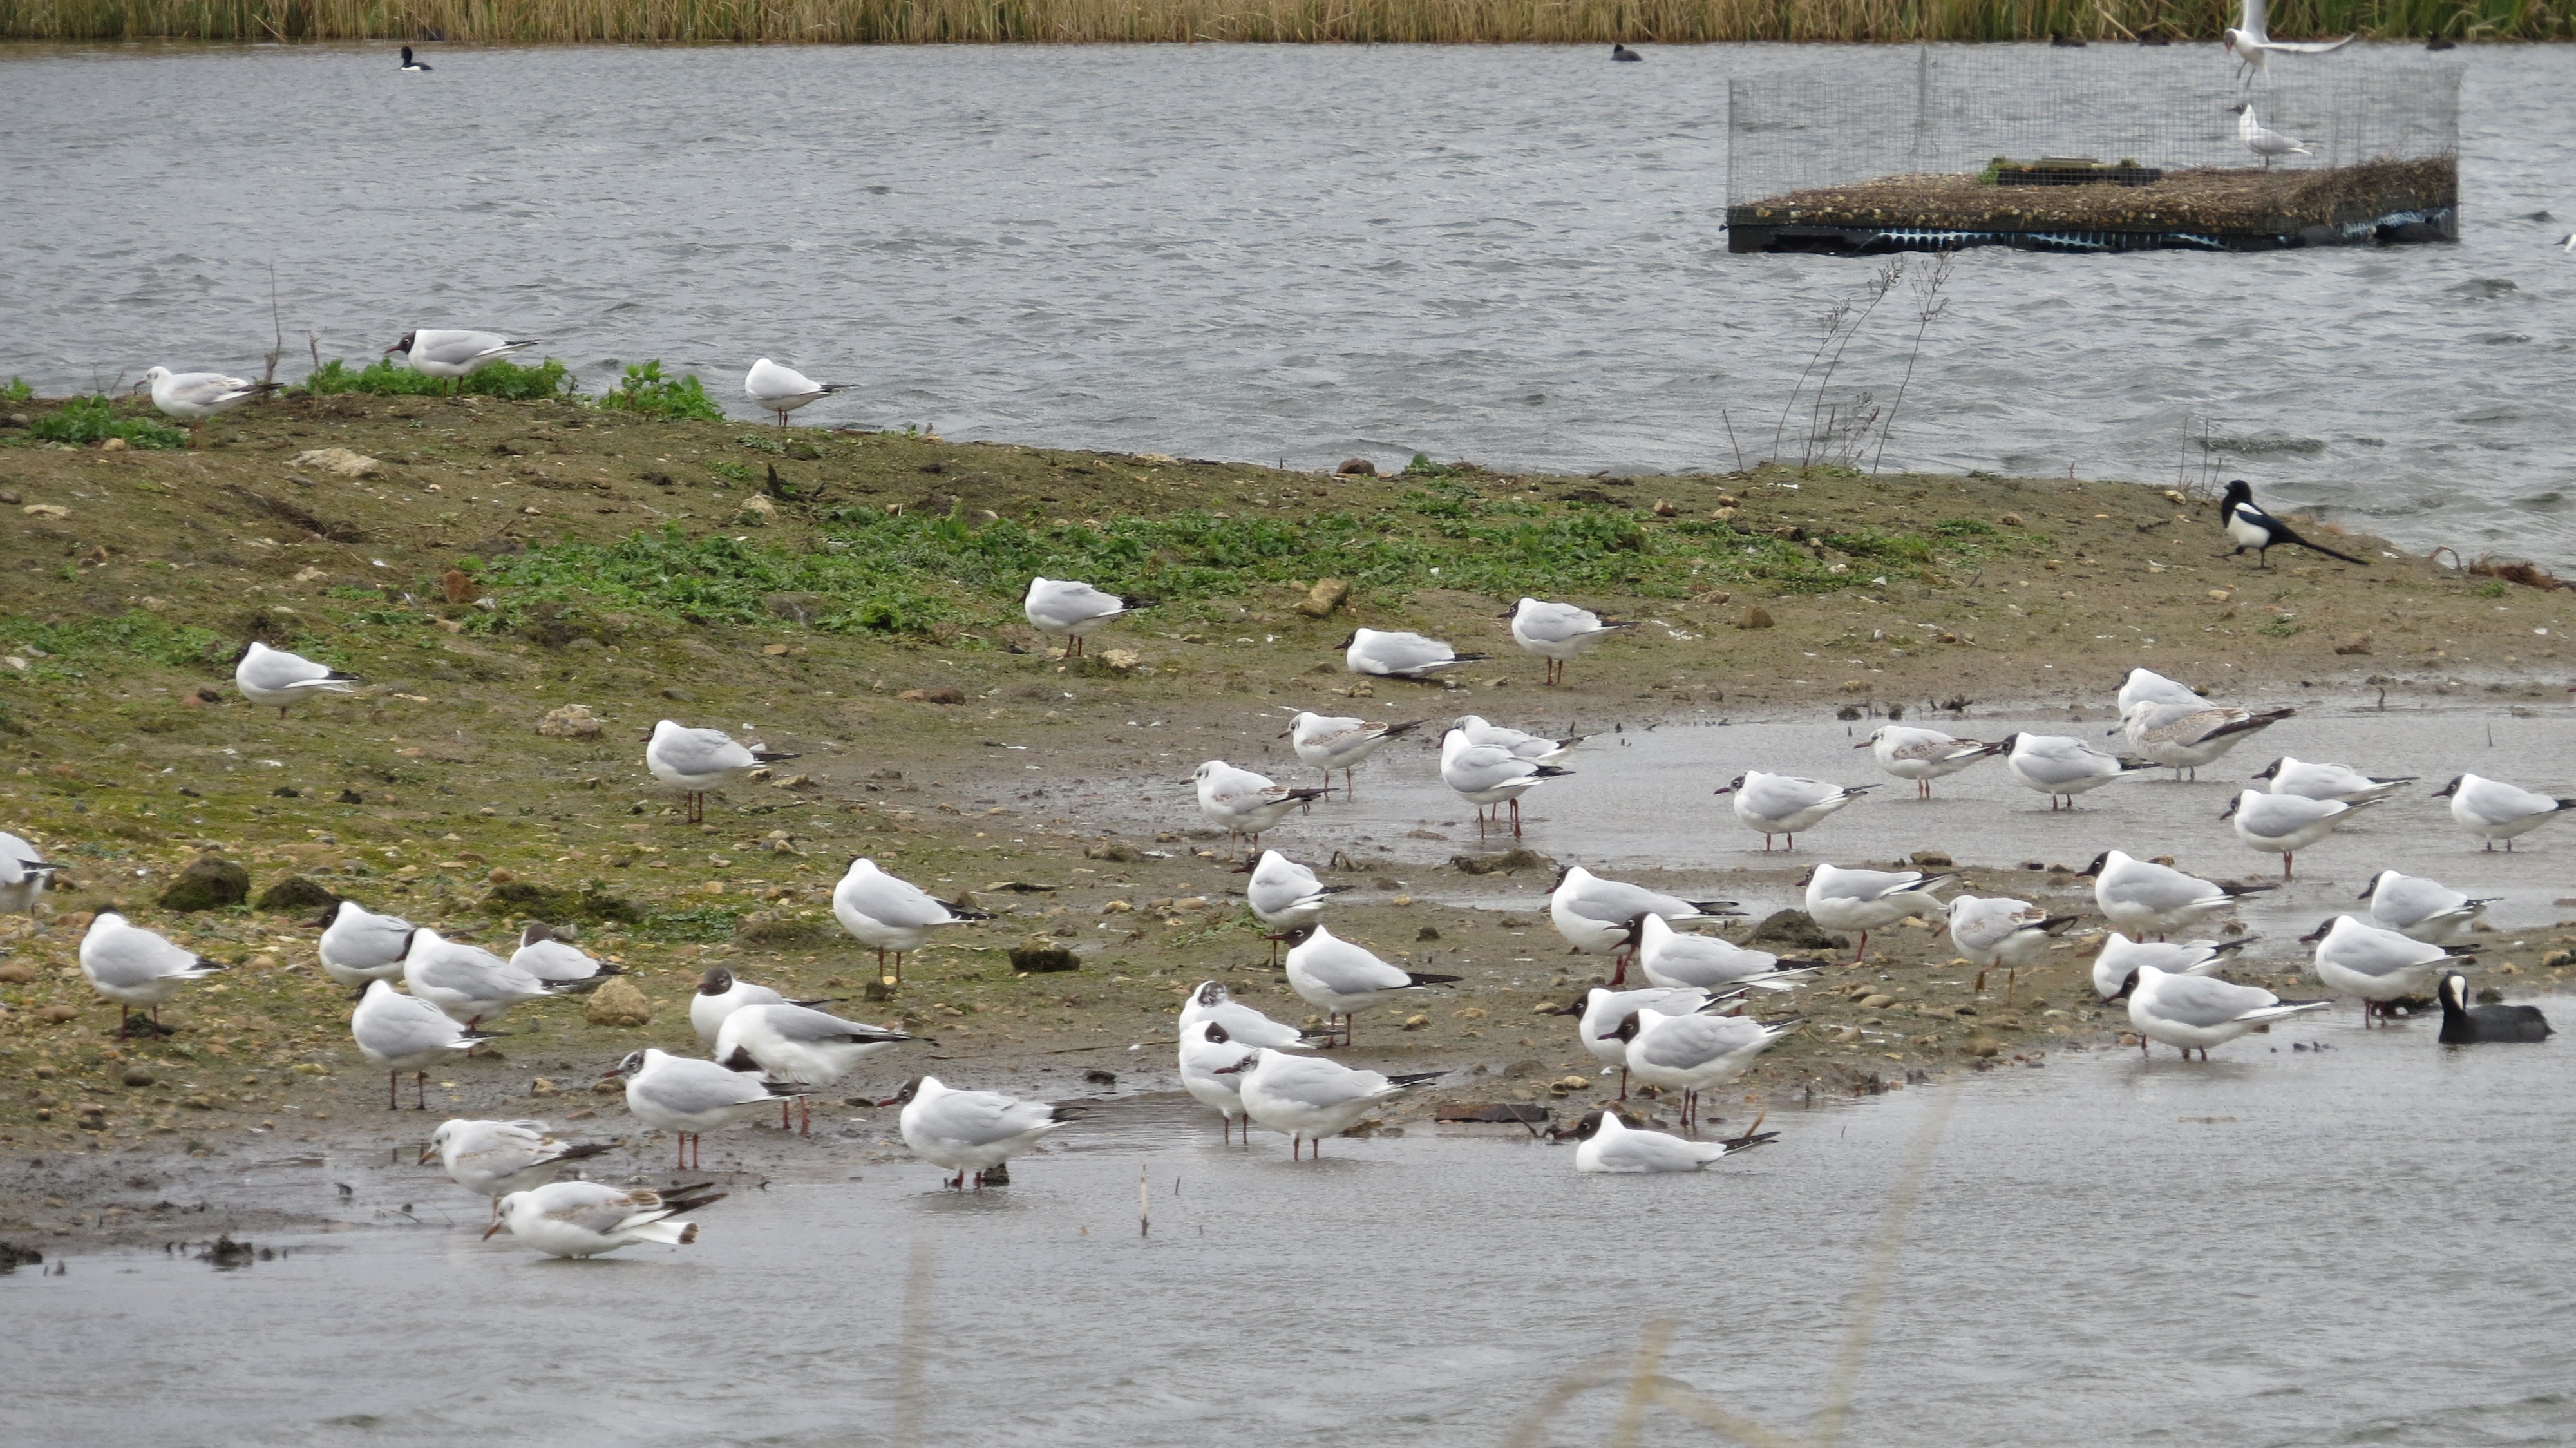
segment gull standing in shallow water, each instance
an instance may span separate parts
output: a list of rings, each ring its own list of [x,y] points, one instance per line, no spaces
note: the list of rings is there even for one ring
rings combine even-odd
[[[1769,852],[1774,832],[1786,836],[1786,848],[1794,850],[1795,834],[1825,819],[1877,786],[1869,785],[1848,788],[1805,778],[1749,771],[1714,791],[1714,795],[1732,795],[1733,812],[1744,825],[1765,835],[1765,851]]]
[[[803,1089],[768,1081],[757,1075],[731,1070],[717,1062],[670,1055],[652,1047],[628,1054],[610,1073],[610,1078],[625,1077],[625,1100],[629,1112],[652,1127],[673,1132],[680,1170],[692,1169],[704,1131],[727,1127],[761,1111],[775,1101],[805,1095]]]
[[[2284,880],[2290,880],[2294,853],[2324,838],[2353,813],[2370,805],[2310,799],[2302,796],[2266,794],[2250,790],[2242,791],[2220,819],[2232,820],[2239,839],[2253,849],[2282,854]]]
[[[2431,797],[2449,799],[2451,815],[2459,825],[2485,840],[2487,851],[2501,838],[2511,853],[2513,840],[2576,806],[2576,800],[2540,795],[2513,785],[2467,773],[2456,777]]]
[[[910,883],[881,870],[865,856],[853,858],[833,893],[833,914],[845,930],[864,945],[876,949],[879,979],[884,980],[887,953],[894,954],[894,984],[901,983],[902,955],[918,950],[935,928],[990,919],[990,914],[960,904],[938,900]]]
[[[2364,1003],[2365,1027],[2374,1018],[2386,1020],[2389,1002],[2428,993],[2436,974],[2446,969],[2453,957],[2475,951],[2477,947],[2445,947],[2361,923],[2348,915],[2337,915],[2299,940],[2316,945],[2312,966],[2319,980],[2336,993],[2360,997]]]
[[[1547,660],[1544,684],[1557,685],[1563,683],[1563,665],[1619,630],[1637,626],[1632,622],[1606,621],[1593,612],[1571,604],[1542,601],[1524,595],[1507,615],[1514,640],[1524,650]]]
[[[667,719],[659,721],[644,739],[646,768],[657,780],[685,791],[688,824],[703,823],[705,792],[745,772],[767,765],[797,758],[798,754],[772,751],[756,745],[745,746],[719,730],[686,727]]]
[[[1586,1114],[1574,1133],[1582,1142],[1575,1153],[1575,1170],[1579,1173],[1606,1174],[1658,1173],[1700,1170],[1722,1158],[1776,1140],[1779,1132],[1753,1132],[1720,1141],[1692,1141],[1673,1135],[1629,1126],[1615,1110],[1605,1108]]]
[[[1804,881],[1807,913],[1821,928],[1859,932],[1853,963],[1864,957],[1868,933],[1918,913],[1947,912],[1943,903],[1932,892],[1958,877],[1953,873],[1926,876],[1918,871],[1889,872],[1844,868],[1822,863],[1815,866]]]
[[[1721,998],[1707,990],[1692,988],[1655,988],[1622,991],[1593,986],[1578,999],[1547,1012],[1552,1015],[1577,1017],[1577,1033],[1584,1048],[1605,1064],[1621,1069],[1620,1101],[1627,1099],[1629,1082],[1625,1039],[1615,1034],[1620,1022],[1641,1010],[1661,1015],[1688,1015],[1708,1009]]]
[[[1327,790],[1333,770],[1343,770],[1347,797],[1356,798],[1350,771],[1393,740],[1419,728],[1426,721],[1416,720],[1393,724],[1371,722],[1352,717],[1326,716],[1303,710],[1292,717],[1291,728],[1280,737],[1289,738],[1300,761],[1324,771]]]
[[[370,981],[399,979],[403,972],[403,963],[415,925],[396,915],[371,913],[352,901],[339,900],[312,924],[323,930],[316,949],[323,971],[332,979],[362,995]]]
[[[1801,1017],[1769,1023],[1742,1016],[1670,1015],[1641,1011],[1628,1014],[1611,1034],[1626,1043],[1626,1066],[1637,1079],[1666,1090],[1678,1089],[1684,1092],[1681,1123],[1686,1130],[1696,1122],[1698,1093],[1739,1077],[1770,1044],[1804,1023]]]
[[[1187,995],[1178,1017],[1177,1028],[1184,1037],[1199,1022],[1213,1022],[1224,1026],[1231,1041],[1248,1048],[1307,1049],[1319,1043],[1296,1028],[1270,1019],[1258,1010],[1234,1000],[1223,982],[1208,980]]]
[[[1237,1041],[1220,1023],[1210,1018],[1182,1024],[1179,1034],[1177,1061],[1181,1082],[1192,1097],[1220,1114],[1223,1141],[1231,1142],[1235,1122],[1247,1119],[1239,1088],[1239,1068],[1248,1065],[1256,1048]],[[1248,1146],[1248,1125],[1244,1141]]]
[[[699,1230],[694,1222],[674,1220],[681,1213],[695,1211],[728,1195],[704,1183],[662,1193],[575,1180],[505,1195],[498,1204],[499,1219],[483,1234],[486,1239],[506,1227],[518,1241],[547,1256],[586,1258],[639,1242],[683,1246],[695,1241]]]
[[[2017,780],[2030,789],[2050,795],[2052,813],[2059,809],[2058,799],[2063,798],[2067,809],[2074,809],[2074,795],[2155,767],[2152,763],[2117,758],[2073,737],[2016,733],[1999,742],[2006,747],[2007,768]]]
[[[764,357],[756,360],[745,378],[745,393],[753,403],[776,416],[780,426],[785,427],[789,413],[820,399],[852,388],[854,384],[818,383],[798,371]]]
[[[1346,666],[1350,672],[1376,677],[1395,677],[1424,681],[1443,669],[1491,658],[1489,654],[1457,652],[1451,645],[1417,633],[1359,628],[1343,641]]]
[[[319,693],[350,693],[359,681],[359,676],[341,672],[287,651],[275,649],[252,639],[235,658],[236,689],[251,703],[278,708],[282,720],[288,705]]]
[[[113,909],[97,912],[78,946],[78,967],[97,993],[120,1004],[119,1040],[130,1034],[133,1010],[149,1008],[149,1032],[154,1035],[174,1034],[159,1023],[158,1008],[184,984],[229,967],[181,948],[155,932],[134,926]]]
[[[1488,808],[1508,804],[1511,830],[1516,839],[1522,835],[1519,798],[1545,780],[1569,776],[1575,771],[1522,758],[1501,745],[1471,744],[1465,731],[1454,726],[1443,736],[1440,771],[1443,782],[1463,800],[1477,807],[1480,835],[1488,825]]]
[[[1852,748],[1870,748],[1879,766],[1892,776],[1915,782],[1919,799],[1932,798],[1931,780],[1962,771],[1978,760],[2004,751],[2005,745],[1956,738],[1940,730],[1912,726],[1886,725]]]
[[[1249,835],[1253,851],[1260,851],[1260,836],[1296,809],[1329,794],[1329,790],[1282,786],[1262,774],[1234,766],[1220,759],[1211,759],[1198,766],[1191,777],[1203,817],[1228,830],[1230,850],[1237,838]]]
[[[553,1182],[567,1165],[616,1150],[616,1142],[567,1144],[550,1135],[547,1123],[537,1120],[500,1121],[457,1118],[440,1123],[418,1155],[418,1165],[437,1159],[453,1181],[468,1190],[491,1199],[496,1219],[499,1197]]]
[[[1294,1056],[1272,1049],[1260,1049],[1249,1059],[1218,1070],[1237,1079],[1243,1107],[1253,1120],[1292,1139],[1292,1161],[1298,1158],[1301,1144],[1312,1143],[1319,1162],[1321,1140],[1349,1129],[1371,1110],[1407,1090],[1441,1078],[1443,1071],[1390,1076],[1311,1056]]]
[[[2194,877],[2167,865],[2136,859],[2116,849],[2100,854],[2077,875],[2095,878],[2096,903],[2115,928],[2141,939],[2151,933],[2161,938],[2193,928],[2234,908],[2238,897],[2277,890],[2277,884],[2225,884]]]
[[[2188,769],[2196,780],[2196,767],[2215,761],[2252,734],[2293,715],[2296,710],[2285,708],[2258,714],[2237,708],[2200,702],[2186,705],[2143,701],[2127,709],[2119,729],[2139,756],[2177,771],[2177,779]]]
[[[1549,737],[1495,724],[1478,715],[1461,715],[1451,727],[1471,745],[1501,747],[1516,757],[1538,764],[1557,764],[1590,736]]]
[[[2169,974],[2153,965],[2137,966],[2124,986],[2132,1024],[2139,1034],[2142,1055],[2152,1040],[2177,1046],[2186,1057],[2196,1048],[2206,1061],[2208,1048],[2240,1037],[2272,1021],[2328,1007],[2328,1001],[2286,1003],[2269,991],[2208,977]]]
[[[1736,901],[1722,900],[1694,902],[1629,883],[1597,877],[1579,865],[1565,866],[1551,892],[1549,910],[1552,925],[1577,954],[1596,949],[1612,949],[1619,959],[1610,983],[1615,986],[1624,980],[1627,953],[1636,941],[1635,922],[1643,915],[1656,915],[1668,922],[1733,915]]]
[[[2442,945],[2457,941],[2485,911],[2487,906],[2504,897],[2470,897],[2426,877],[2409,877],[2390,869],[2375,873],[2368,887],[2356,898],[2370,901],[2370,924],[2429,944]]]
[[[849,1021],[804,1006],[781,1004],[747,1005],[730,1013],[721,1027],[713,1058],[732,1071],[764,1071],[771,1079],[806,1087],[832,1086],[868,1058],[916,1039],[903,1031]],[[798,1098],[802,1118],[799,1134],[810,1134],[810,1097]],[[782,1100],[782,1130],[787,1129],[787,1103]]]
[[[2200,976],[2213,974],[2230,954],[2263,938],[2258,935],[2245,935],[2225,941],[2152,942],[2134,941],[2114,930],[2106,936],[2092,968],[2092,980],[2099,997],[2106,1002],[2118,999],[2131,975],[2141,967],[2151,965],[2169,974]]]
[[[166,414],[189,422],[193,441],[206,418],[230,411],[256,398],[282,390],[282,383],[259,382],[212,372],[173,374],[168,368],[156,365],[144,374],[137,388],[149,387],[156,408]]]
[[[1033,577],[1023,599],[1023,613],[1031,625],[1045,635],[1066,640],[1064,652],[1067,657],[1083,657],[1086,637],[1127,613],[1150,605],[1146,600],[1107,593],[1086,582]]]
[[[390,981],[379,979],[369,982],[351,1018],[352,1039],[367,1060],[388,1070],[388,1109],[399,1111],[398,1080],[403,1069],[416,1071],[416,1109],[425,1111],[426,1066],[446,1061],[450,1052],[467,1052],[488,1036],[471,1030],[427,1000],[397,992]]]
[[[1350,1045],[1353,1016],[1359,1011],[1382,1004],[1407,991],[1455,984],[1462,977],[1410,972],[1391,965],[1363,946],[1336,938],[1320,923],[1298,927],[1283,936],[1290,946],[1285,963],[1286,981],[1298,996],[1325,1013],[1328,1038],[1338,1019],[1340,1045]]]
[[[934,1076],[924,1075],[906,1084],[895,1096],[879,1102],[879,1106],[901,1105],[900,1132],[908,1147],[919,1157],[957,1173],[946,1185],[963,1190],[967,1170],[975,1171],[978,1191],[1010,1158],[1033,1149],[1041,1140],[1083,1115],[1082,1109],[1011,1098],[997,1093],[948,1088]]]

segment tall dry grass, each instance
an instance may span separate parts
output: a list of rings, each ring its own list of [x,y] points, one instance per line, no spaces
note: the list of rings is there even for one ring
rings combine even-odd
[[[2234,0],[1163,0],[0,0],[0,38],[62,40],[188,39],[238,42],[426,38],[483,42],[869,43],[882,44],[1009,42],[1567,43],[1755,41],[2013,41],[2063,36],[2116,41],[2140,35],[2209,39],[2235,18]],[[2576,7],[2518,0],[2277,0],[2270,29],[2284,38],[2357,32],[2382,38],[2545,39],[2576,35]]]

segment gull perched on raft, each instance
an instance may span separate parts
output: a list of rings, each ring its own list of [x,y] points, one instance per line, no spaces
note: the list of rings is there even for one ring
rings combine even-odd
[[[2094,878],[2097,905],[2116,929],[2141,939],[2151,933],[2161,938],[2190,929],[2233,908],[2241,896],[2278,890],[2279,886],[2268,883],[2245,885],[2219,883],[2195,877],[2167,865],[2133,858],[2115,849],[2096,856],[2078,875]]]
[[[2485,849],[2491,851],[2496,840],[2502,839],[2511,853],[2513,840],[2576,806],[2576,800],[2537,794],[2507,783],[2465,773],[2453,779],[2431,797],[2448,799],[2454,821],[2486,841]]]
[[[235,680],[237,689],[251,703],[278,708],[282,720],[288,705],[319,693],[350,693],[360,678],[252,639],[236,656]]]
[[[154,931],[132,925],[116,910],[97,912],[78,946],[78,967],[97,993],[120,1004],[119,1039],[129,1035],[133,1010],[150,1008],[150,1033],[157,1035],[173,1034],[158,1019],[159,1007],[184,984],[229,967],[179,947]]]
[[[1732,795],[1733,812],[1744,825],[1765,835],[1765,851],[1769,852],[1774,832],[1786,836],[1786,848],[1794,850],[1795,835],[1830,816],[1877,786],[1844,787],[1805,778],[1749,771],[1713,792],[1717,795]]]
[[[1477,807],[1480,833],[1487,827],[1489,807],[1509,805],[1511,831],[1516,839],[1521,835],[1519,797],[1547,779],[1570,776],[1574,771],[1520,757],[1501,745],[1472,744],[1464,730],[1454,726],[1443,735],[1440,770],[1442,781],[1463,800]]]
[[[1349,672],[1376,677],[1394,677],[1425,681],[1443,669],[1491,658],[1489,654],[1457,652],[1451,645],[1417,633],[1358,628],[1342,642]]]
[[[1350,772],[1393,740],[1421,727],[1425,721],[1417,720],[1391,724],[1372,722],[1353,717],[1324,715],[1302,710],[1293,716],[1290,729],[1281,736],[1289,739],[1298,758],[1308,766],[1323,769],[1328,789],[1332,772],[1339,768],[1345,775],[1346,797],[1356,798]]]
[[[1547,659],[1544,684],[1562,684],[1564,665],[1618,630],[1635,627],[1633,622],[1606,621],[1593,612],[1568,603],[1541,601],[1524,595],[1507,615],[1514,640],[1522,649]]]
[[[1627,951],[1637,942],[1636,920],[1650,914],[1668,922],[1733,915],[1736,902],[1728,900],[1693,902],[1625,882],[1598,877],[1576,864],[1562,869],[1550,895],[1550,922],[1577,954],[1594,949],[1614,949],[1620,957],[1610,983],[1615,986],[1624,981]]]
[[[2264,71],[2268,54],[2311,55],[2329,53],[2351,43],[2357,37],[2353,35],[2327,42],[2282,42],[2272,40],[2267,33],[2268,0],[2239,0],[2240,12],[2237,26],[2222,30],[2223,46],[2237,63],[2240,76],[2249,82],[2253,74]]]
[[[1658,1173],[1700,1170],[1722,1158],[1777,1139],[1779,1132],[1753,1132],[1720,1141],[1694,1141],[1666,1133],[1630,1127],[1615,1110],[1604,1108],[1586,1115],[1574,1133],[1582,1142],[1574,1156],[1577,1173],[1602,1174]]]
[[[887,954],[894,954],[894,983],[901,983],[902,956],[921,948],[933,928],[991,919],[989,914],[960,904],[938,900],[910,883],[881,870],[870,858],[854,857],[833,892],[833,914],[845,930],[864,945],[876,949],[879,978],[883,981]]]
[[[975,1187],[980,1190],[987,1175],[1082,1115],[1081,1109],[1011,1098],[997,1093],[948,1088],[934,1076],[924,1075],[906,1084],[897,1095],[876,1103],[880,1106],[901,1105],[900,1134],[915,1155],[957,1173],[947,1185],[963,1190],[967,1170],[976,1172]]]
[[[467,1052],[488,1036],[470,1029],[430,1001],[395,991],[390,980],[378,979],[369,982],[350,1020],[351,1037],[366,1060],[388,1069],[388,1110],[399,1110],[398,1081],[402,1070],[416,1070],[416,1109],[425,1111],[426,1067],[446,1061],[450,1052]]]
[[[1854,747],[1871,749],[1880,768],[1895,777],[1915,782],[1920,800],[1932,798],[1931,781],[1964,770],[1978,760],[2004,751],[2005,745],[1975,740],[1963,740],[1938,730],[1913,726],[1885,725]]]
[[[788,414],[824,397],[854,388],[854,384],[816,382],[800,372],[764,357],[756,360],[746,376],[745,393],[754,404],[776,415],[780,426],[786,426]]]
[[[667,719],[659,721],[646,737],[645,762],[650,773],[659,781],[685,790],[687,824],[703,823],[705,792],[745,772],[769,764],[795,759],[798,755],[739,743],[720,730],[686,727]]]
[[[1238,836],[1249,836],[1253,850],[1260,850],[1260,836],[1298,808],[1329,794],[1329,789],[1292,788],[1278,784],[1264,775],[1231,765],[1220,759],[1211,759],[1198,766],[1191,777],[1203,817],[1229,831],[1229,847]]]
[[[2240,103],[2228,108],[2239,116],[2238,131],[2240,140],[2250,152],[2262,158],[2266,170],[2276,157],[2288,155],[2314,155],[2314,146],[2263,126],[2257,121],[2255,111],[2249,103]]]
[[[679,1214],[696,1210],[728,1195],[704,1183],[660,1193],[641,1188],[625,1189],[593,1181],[557,1182],[501,1198],[498,1219],[484,1234],[485,1239],[506,1227],[516,1240],[546,1256],[561,1258],[586,1258],[640,1242],[683,1246],[695,1241],[699,1230],[694,1222],[674,1220]]]
[[[2261,940],[2260,935],[2245,935],[2225,941],[2152,942],[2134,941],[2115,930],[2106,936],[2093,965],[2092,980],[2098,995],[2106,1002],[2118,999],[2132,974],[2143,966],[2153,966],[2169,974],[2201,976],[2213,974],[2230,954]]]
[[[1249,1059],[1218,1070],[1237,1079],[1243,1107],[1253,1120],[1292,1139],[1292,1160],[1297,1159],[1301,1144],[1312,1143],[1320,1160],[1320,1141],[1350,1128],[1371,1110],[1401,1094],[1404,1090],[1430,1083],[1447,1073],[1437,1071],[1390,1076],[1311,1056],[1294,1056],[1272,1049],[1260,1049]]]
[[[2301,761],[2284,755],[2250,778],[2257,781],[2269,781],[2269,792],[2356,804],[2372,802],[2392,796],[2405,784],[2416,782],[2417,777],[2375,778],[2342,765]]]
[[[2284,708],[2257,714],[2243,709],[2196,700],[2186,705],[2143,701],[2128,708],[2117,733],[2123,734],[2138,755],[2176,771],[2178,780],[2187,769],[2196,780],[2196,768],[2215,761],[2251,735],[2295,714],[2295,709]]]
[[[218,373],[205,372],[173,374],[168,368],[156,365],[147,371],[136,387],[149,388],[155,407],[167,415],[188,421],[193,439],[205,419],[231,410],[255,399],[281,390],[282,384],[267,381],[257,382]]]
[[[2316,946],[2312,967],[2320,981],[2337,993],[2358,996],[2364,1001],[2365,1026],[2374,1017],[2386,1019],[2388,1002],[2427,993],[2437,972],[2446,970],[2453,957],[2476,952],[2477,946],[2440,946],[2363,923],[2348,915],[2337,915],[2300,940]]]
[[[2177,1046],[2186,1057],[2196,1048],[2206,1061],[2208,1048],[2237,1038],[2267,1023],[2330,1006],[2330,1001],[2286,1003],[2267,990],[2207,977],[2170,974],[2151,964],[2135,968],[2124,986],[2131,1020],[2139,1035],[2142,1055],[2152,1040]]]
[[[2375,873],[2368,887],[2356,898],[2370,901],[2370,924],[2382,929],[2396,931],[2412,939],[2436,945],[2450,944],[2465,934],[2490,905],[2504,897],[2470,897],[2429,878],[2407,876],[2391,869]]]
[[[414,329],[386,350],[386,355],[403,355],[412,369],[424,375],[454,380],[461,390],[462,380],[485,366],[541,344],[534,340],[513,340],[496,333],[451,329]]]
[[[1030,624],[1044,635],[1065,640],[1066,657],[1083,657],[1086,637],[1128,612],[1150,606],[1147,600],[1108,593],[1086,582],[1033,577],[1023,599],[1023,612]]]

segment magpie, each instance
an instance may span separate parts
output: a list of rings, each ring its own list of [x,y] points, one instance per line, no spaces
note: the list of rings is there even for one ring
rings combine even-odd
[[[2360,566],[2368,566],[2368,561],[2316,544],[2300,535],[2253,503],[2250,485],[2243,479],[2228,482],[2222,504],[2224,526],[2237,545],[2226,557],[2236,556],[2250,548],[2258,552],[2258,567],[2267,567],[2266,554],[2270,546],[2293,545]]]

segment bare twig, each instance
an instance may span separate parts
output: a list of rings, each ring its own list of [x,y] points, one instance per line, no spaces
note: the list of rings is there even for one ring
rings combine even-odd
[[[1829,1448],[1837,1439],[1857,1386],[1883,1293],[1905,1242],[1905,1226],[1957,1096],[1956,1087],[1937,1094],[1928,1105],[1907,1158],[1883,1209],[1881,1227],[1865,1269],[1854,1313],[1811,1434],[1816,1444]]]
[[[1811,444],[1815,438],[1814,412],[1821,407],[1828,387],[1850,342],[1862,329],[1870,316],[1906,273],[1906,257],[1900,253],[1878,270],[1862,287],[1866,300],[1834,346],[1822,376],[1818,378],[1811,407]],[[1812,446],[1802,462],[1814,462]]]
[[[1946,311],[1950,299],[1942,295],[1955,261],[1955,254],[1943,253],[1930,267],[1915,275],[1909,283],[1914,299],[1918,325],[1908,356],[1905,372],[1880,430],[1879,446],[1871,470],[1874,476],[1880,471],[1896,415],[1918,362],[1924,338],[1929,326]]]
[[[280,314],[273,262],[268,267],[271,290],[273,333],[273,346],[266,355],[263,382],[273,384],[283,355],[282,318]]]

